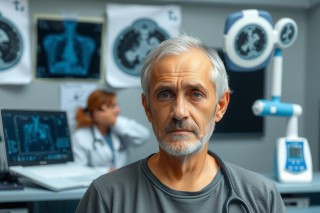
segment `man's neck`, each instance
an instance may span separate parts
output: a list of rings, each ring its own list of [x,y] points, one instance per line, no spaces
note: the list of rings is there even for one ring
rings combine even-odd
[[[153,174],[165,185],[175,190],[186,191],[198,191],[205,187],[212,181],[216,174],[219,168],[219,166],[213,157],[207,153],[208,147],[204,147],[204,149],[200,152],[189,156],[183,157],[176,157],[169,155],[161,149],[158,153],[152,156],[148,161],[148,165]]]

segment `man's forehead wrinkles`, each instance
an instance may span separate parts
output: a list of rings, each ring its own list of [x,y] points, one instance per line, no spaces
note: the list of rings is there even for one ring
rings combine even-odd
[[[191,89],[189,88],[197,89],[201,89],[203,90],[207,88],[205,83],[201,81],[193,80],[183,81],[184,80],[180,81],[175,81],[159,82],[154,85],[154,89],[156,90],[161,89],[178,89],[176,88],[185,89]]]
[[[191,77],[198,76],[199,73],[201,73],[194,70],[176,70],[174,71],[166,71],[154,72],[154,77],[159,79],[166,78],[175,77],[173,78],[180,77]]]

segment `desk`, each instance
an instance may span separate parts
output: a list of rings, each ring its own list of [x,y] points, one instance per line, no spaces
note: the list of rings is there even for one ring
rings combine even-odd
[[[12,190],[0,191],[0,203],[13,202],[25,202],[44,201],[65,200],[80,200],[85,192],[86,188],[68,190],[57,192],[51,191],[40,187],[35,185],[33,186],[29,184],[22,190]]]
[[[74,212],[78,202],[82,197],[86,190],[86,188],[83,188],[67,190],[57,192],[46,189],[38,185],[32,183],[25,180],[21,180],[25,184],[25,188],[22,190],[8,190],[0,191],[0,207],[5,208],[24,208],[29,210],[29,213],[46,212],[47,207],[49,205],[45,202],[47,206],[44,205],[42,201],[50,201],[50,204],[58,204],[49,206],[52,207],[56,210],[58,210],[54,212]],[[58,205],[61,204],[61,201],[67,201],[68,206],[64,205]]]
[[[301,193],[320,193],[320,172],[315,172],[313,175],[313,180],[309,183],[281,183],[275,180],[271,174],[266,174],[265,176],[274,181],[276,186],[281,194]]]
[[[274,175],[268,174],[264,175],[266,176],[270,179],[275,182],[276,187],[283,197],[286,196],[306,197],[310,199],[310,208],[288,208],[288,213],[319,213],[320,211],[320,172],[314,172],[313,176],[313,180],[309,183],[281,183],[275,180],[273,176]]]

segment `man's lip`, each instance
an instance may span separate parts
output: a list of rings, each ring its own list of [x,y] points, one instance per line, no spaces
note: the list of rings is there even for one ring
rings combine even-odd
[[[184,132],[193,132],[193,131],[185,129],[176,129],[172,130],[169,130],[169,132],[179,133],[179,132],[183,133]]]

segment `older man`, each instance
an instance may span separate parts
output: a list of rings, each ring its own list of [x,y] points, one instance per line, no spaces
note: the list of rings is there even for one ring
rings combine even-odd
[[[229,101],[229,95],[228,78],[223,64],[216,52],[195,38],[185,35],[164,41],[147,56],[143,67],[141,80],[143,92],[142,101],[148,120],[151,124],[159,145],[159,151],[143,159],[116,171],[102,176],[93,182],[78,205],[77,212],[135,212],[139,213],[162,212],[206,212],[272,212],[277,213],[285,212],[285,207],[279,193],[272,182],[260,175],[223,161],[214,153],[208,150],[208,142],[214,130],[215,123],[221,120],[227,108]]]

